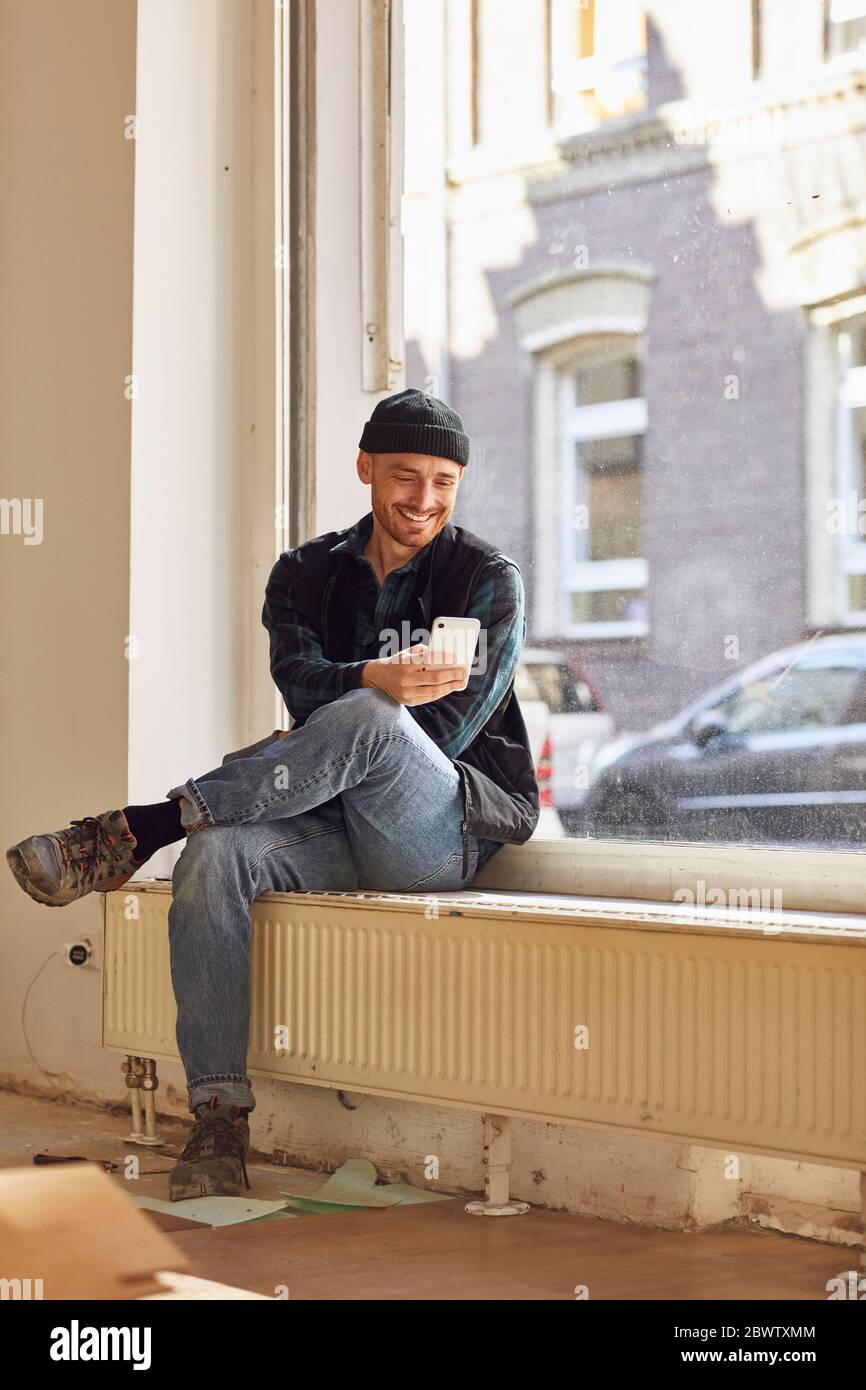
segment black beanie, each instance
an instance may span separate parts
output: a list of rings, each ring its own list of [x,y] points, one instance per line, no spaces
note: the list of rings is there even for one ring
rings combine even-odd
[[[358,448],[372,454],[393,452],[415,453],[451,459],[465,466],[469,457],[469,438],[464,431],[462,418],[440,399],[416,389],[408,388],[378,402],[364,427]]]

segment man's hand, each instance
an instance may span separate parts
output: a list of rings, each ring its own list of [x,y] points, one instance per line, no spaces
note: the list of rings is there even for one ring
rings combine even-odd
[[[451,652],[431,652],[427,645],[417,644],[386,658],[367,661],[362,674],[361,686],[365,688],[380,688],[400,704],[411,706],[429,703],[440,699],[456,690],[466,689],[470,667],[458,664]]]

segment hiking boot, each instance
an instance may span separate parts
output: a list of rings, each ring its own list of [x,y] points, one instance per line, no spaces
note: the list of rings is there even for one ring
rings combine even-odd
[[[122,886],[140,866],[131,855],[137,842],[121,809],[73,821],[68,828],[57,832],[31,836],[6,851],[7,862],[19,886],[36,901],[49,906],[66,905],[94,891],[107,892]]]
[[[195,1107],[196,1119],[189,1138],[176,1165],[169,1175],[169,1196],[172,1201],[204,1196],[241,1196],[241,1178],[249,1190],[250,1186],[244,1160],[250,1146],[250,1132],[246,1112],[236,1105],[203,1103]]]

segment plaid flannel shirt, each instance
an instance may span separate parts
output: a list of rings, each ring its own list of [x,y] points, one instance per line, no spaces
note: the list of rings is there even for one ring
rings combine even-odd
[[[355,660],[348,662],[330,662],[324,655],[319,634],[298,607],[288,585],[264,607],[262,620],[272,639],[271,673],[292,717],[301,718],[360,685],[365,662],[394,652],[419,639],[408,631],[409,615],[421,550],[403,566],[387,575],[381,587],[363,549],[372,530],[372,513],[366,514],[333,549],[348,552],[356,558],[358,570],[357,602],[355,612]],[[479,652],[486,654],[463,691],[455,691],[437,701],[407,708],[413,717],[449,759],[456,759],[475,737],[500,702],[514,677],[526,631],[523,583],[518,566],[504,555],[496,554],[480,570],[465,616],[478,618],[481,625]]]

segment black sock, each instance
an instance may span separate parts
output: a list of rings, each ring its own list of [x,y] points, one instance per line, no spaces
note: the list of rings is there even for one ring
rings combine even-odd
[[[137,842],[133,855],[134,862],[142,864],[159,849],[185,837],[185,832],[181,822],[181,800],[177,798],[143,806],[129,806],[122,808],[130,829]]]

